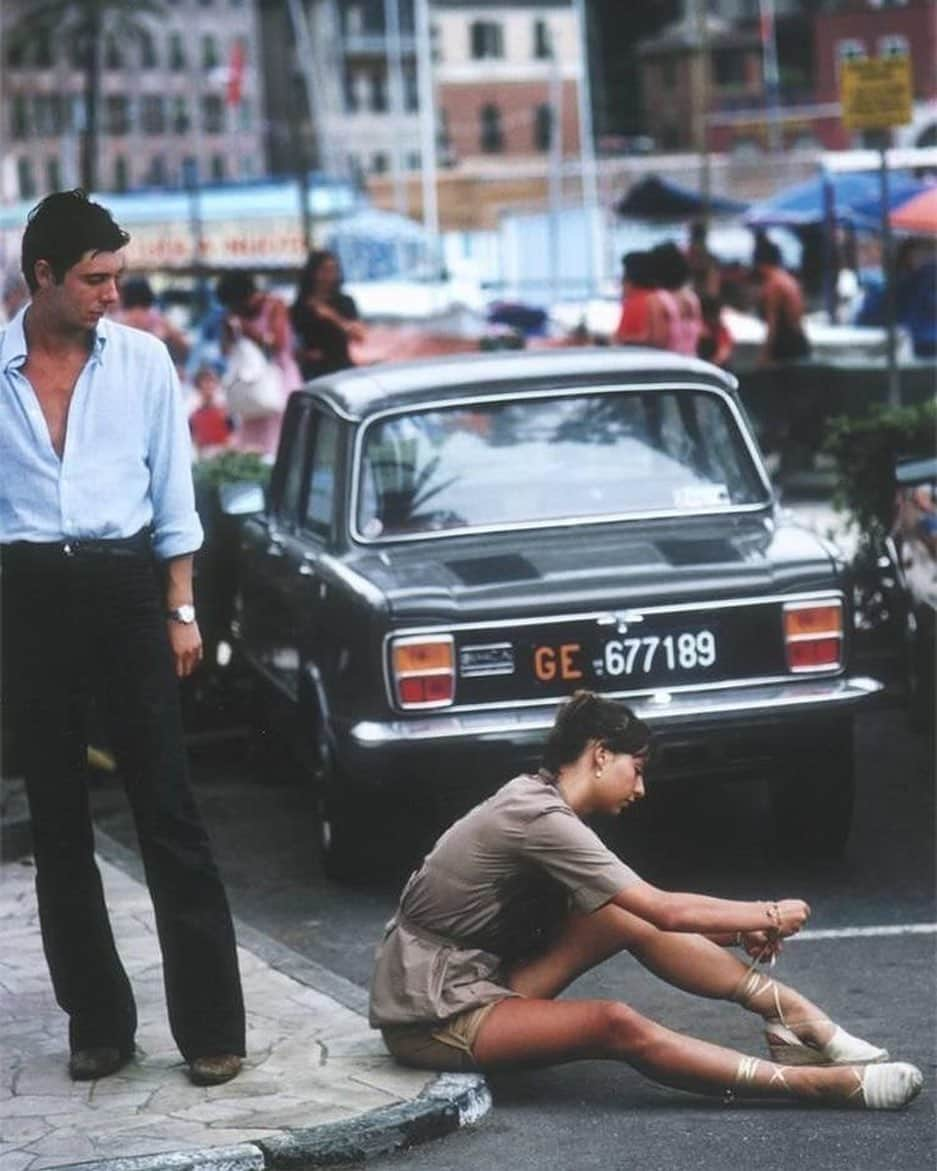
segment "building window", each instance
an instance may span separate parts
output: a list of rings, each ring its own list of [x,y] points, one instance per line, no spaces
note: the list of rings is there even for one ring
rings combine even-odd
[[[169,38],[168,65],[170,69],[174,71],[181,71],[185,69],[186,65],[186,58],[183,39],[181,34],[177,32],[172,32]]]
[[[211,179],[215,182],[223,182],[225,178],[225,164],[224,157],[218,153],[211,156],[210,169]]]
[[[430,33],[431,57],[432,63],[437,64],[442,62],[443,56],[441,45],[441,36],[439,27],[434,21],[430,27]]]
[[[164,99],[162,95],[148,95],[143,96],[141,100],[141,127],[144,133],[151,135],[157,135],[165,133],[166,124]]]
[[[218,67],[220,62],[217,41],[215,37],[211,35],[206,35],[202,37],[202,68],[207,71],[212,70]]]
[[[129,184],[128,164],[125,156],[119,155],[114,158],[113,186],[116,191],[127,191]]]
[[[836,43],[836,56],[839,61],[848,60],[864,60],[867,55],[864,42],[851,38],[847,38]]]
[[[61,190],[63,186],[60,160],[54,156],[47,159],[46,166],[46,190],[52,192]]]
[[[493,21],[478,20],[473,22],[470,27],[471,49],[471,57],[476,60],[490,58],[500,59],[504,57],[503,40],[503,30],[501,24]]]
[[[9,68],[22,68],[25,64],[25,46],[21,39],[11,40],[7,46],[5,55],[6,63]]]
[[[909,43],[906,37],[900,34],[893,34],[880,37],[877,44],[878,56],[883,58],[892,57],[908,57],[910,53]]]
[[[83,67],[85,56],[85,50],[83,38],[80,33],[76,32],[70,37],[67,50],[68,58],[72,68],[79,69]]]
[[[61,95],[36,95],[33,102],[33,119],[34,133],[40,137],[57,135],[62,133],[64,125],[64,105]]]
[[[172,132],[178,135],[184,135],[188,133],[191,127],[191,122],[189,114],[188,102],[185,96],[175,96],[172,100]]]
[[[140,48],[140,60],[141,68],[146,69],[155,69],[158,65],[158,60],[154,40],[148,30],[140,29],[138,33]]]
[[[27,157],[20,156],[17,161],[18,182],[20,197],[22,199],[30,199],[34,197],[36,193],[32,161]]]
[[[370,75],[370,109],[374,112],[385,112],[387,109],[387,99],[386,78],[383,72],[375,71]]]
[[[29,124],[28,105],[25,96],[21,94],[13,94],[11,108],[11,121],[10,125],[11,137],[16,140],[25,139],[29,134]]]
[[[240,175],[242,179],[248,180],[256,178],[257,169],[254,161],[251,157],[245,156],[240,161]]]
[[[162,155],[156,155],[151,158],[147,173],[147,183],[152,186],[164,186],[166,182],[166,173],[167,175],[165,160]]]
[[[406,111],[411,112],[416,112],[419,108],[419,95],[418,78],[416,70],[412,68],[408,68],[404,70],[403,80],[404,82],[404,106]]]
[[[357,76],[355,72],[346,67],[343,79],[345,112],[350,114],[357,113],[359,109],[357,81]]]
[[[238,118],[240,131],[249,132],[253,130],[254,121],[252,104],[246,99],[243,98],[239,106]]]
[[[552,137],[553,112],[550,104],[540,104],[535,108],[534,115],[533,138],[535,150],[547,152],[551,147]]]
[[[40,29],[34,36],[34,66],[39,69],[49,69],[53,64],[53,57],[50,34],[47,29]]]
[[[501,114],[500,110],[496,105],[489,103],[482,107],[480,113],[480,149],[487,153],[497,153],[503,150],[503,136]]]
[[[716,50],[712,55],[714,83],[719,87],[737,86],[744,84],[745,80],[745,62],[743,54],[734,49],[727,49],[723,50]]]
[[[220,96],[212,94],[203,96],[201,100],[202,120],[202,128],[206,133],[217,134],[224,131],[224,108]]]
[[[552,58],[551,32],[547,21],[540,19],[536,19],[533,26],[533,56],[539,60]]]
[[[414,171],[420,170],[421,166],[421,153],[418,151],[412,151],[407,153],[406,162],[407,169]]]
[[[372,157],[372,172],[378,174],[385,173],[388,169],[388,156],[383,152],[376,152]]]
[[[105,38],[104,47],[103,62],[105,70],[114,71],[118,71],[124,68],[124,64],[123,57],[118,42],[114,36],[109,35]]]
[[[129,129],[129,103],[127,97],[123,95],[107,95],[105,101],[105,122],[106,132],[115,136],[127,135]],[[146,117],[146,107],[144,98],[144,114]],[[159,132],[154,130],[149,132],[154,133]],[[152,115],[158,119],[157,114]]]

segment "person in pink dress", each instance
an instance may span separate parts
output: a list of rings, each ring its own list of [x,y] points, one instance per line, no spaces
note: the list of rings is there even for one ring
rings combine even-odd
[[[233,270],[222,275],[216,286],[216,296],[226,311],[225,333],[229,340],[242,336],[247,337],[261,348],[278,373],[282,394],[282,402],[278,410],[240,420],[239,446],[269,455],[275,453],[283,414],[289,393],[301,385],[302,378],[294,356],[294,344],[286,304],[273,294],[259,289],[252,274],[244,270]]]
[[[651,254],[654,275],[660,290],[659,294],[669,298],[667,313],[669,329],[667,349],[689,356],[696,356],[703,323],[699,299],[690,282],[690,269],[686,258],[680,249],[672,241],[654,247]]]

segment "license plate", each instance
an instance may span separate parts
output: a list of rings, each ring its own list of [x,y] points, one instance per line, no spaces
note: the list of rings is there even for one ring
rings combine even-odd
[[[642,684],[717,674],[720,670],[719,645],[715,626],[681,628],[657,632],[630,630],[627,634],[599,638],[595,640],[534,644],[532,666],[535,679],[541,683],[604,681],[610,683],[622,681]]]

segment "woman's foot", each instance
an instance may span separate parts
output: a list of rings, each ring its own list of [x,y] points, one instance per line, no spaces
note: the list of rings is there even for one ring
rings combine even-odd
[[[917,1067],[909,1063],[898,1062],[866,1066],[862,1069],[851,1069],[859,1084],[847,1098],[848,1104],[876,1110],[896,1110],[905,1107],[917,1096],[923,1085],[923,1075]]]
[[[810,1025],[829,1024],[833,1032],[823,1043],[817,1040],[815,1030],[808,1031],[801,1026],[804,1035],[798,1035],[798,1025],[786,1026],[777,1021],[770,1021],[766,1024],[765,1036],[772,1060],[778,1064],[798,1066],[805,1065],[863,1065],[888,1062],[889,1052],[850,1034],[831,1022],[803,1022]]]
[[[898,1110],[909,1104],[922,1089],[923,1076],[916,1066],[902,1062],[893,1062],[861,1066],[834,1068],[810,1067],[788,1067],[783,1069],[783,1086],[789,1096],[798,1100],[826,1106],[844,1106],[852,1108],[875,1110]]]
[[[765,1036],[772,1059],[776,1063],[789,1066],[816,1065],[863,1065],[888,1061],[888,1051],[870,1044],[838,1027],[814,1005],[793,990],[784,986],[762,973],[752,969],[747,972],[732,998],[747,1009],[760,1015],[765,1020]]]

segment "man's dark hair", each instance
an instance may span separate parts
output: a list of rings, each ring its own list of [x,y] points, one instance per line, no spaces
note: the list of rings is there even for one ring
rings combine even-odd
[[[121,304],[123,309],[142,308],[149,309],[155,304],[156,298],[149,281],[144,277],[133,277],[123,282],[120,290]]]
[[[690,281],[689,265],[683,253],[676,244],[670,241],[655,246],[651,251],[651,269],[657,286],[672,291],[678,290]]]
[[[613,753],[635,755],[649,749],[651,742],[651,729],[625,705],[585,690],[579,690],[559,708],[543,752],[543,767],[554,774],[564,765],[575,762],[591,741],[596,741]]]
[[[757,266],[761,264],[773,266],[780,266],[782,262],[781,250],[775,242],[763,236],[759,236],[755,244],[753,255],[753,264]]]
[[[221,275],[216,284],[215,293],[217,299],[224,308],[237,313],[253,295],[257,291],[256,283],[252,274],[245,270],[239,269],[233,269]]]
[[[60,283],[68,270],[87,253],[115,252],[127,245],[130,235],[119,227],[105,207],[89,199],[83,190],[77,189],[50,194],[34,207],[29,214],[22,241],[21,262],[22,272],[31,293],[39,286],[35,276],[35,265],[40,259],[49,262],[56,283]]]

